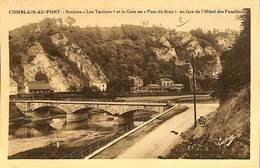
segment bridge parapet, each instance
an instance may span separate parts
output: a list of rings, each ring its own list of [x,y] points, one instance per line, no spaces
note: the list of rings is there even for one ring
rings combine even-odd
[[[78,110],[85,108],[98,108],[106,111],[114,115],[115,114],[120,115],[130,111],[142,109],[153,111],[162,112],[166,110],[170,106],[166,103],[150,103],[128,102],[100,102],[78,101],[60,101],[38,100],[27,101],[23,100],[13,100],[9,102],[11,102],[16,104],[16,105],[21,111],[26,112],[33,111],[39,108],[44,107],[53,107],[58,108],[66,112],[67,113],[72,113]]]

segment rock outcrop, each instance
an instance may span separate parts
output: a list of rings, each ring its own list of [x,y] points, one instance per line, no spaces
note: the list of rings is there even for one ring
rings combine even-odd
[[[97,80],[108,81],[107,77],[104,74],[99,66],[91,61],[88,56],[79,46],[74,43],[69,43],[68,39],[62,34],[58,33],[51,36],[50,37],[52,41],[57,47],[62,47],[60,48],[64,49],[64,56],[76,64],[78,68],[85,76],[85,77],[89,79],[89,81],[93,81]]]
[[[24,69],[25,82],[30,81],[34,81],[35,79],[36,73],[40,71],[46,75],[51,86],[54,90],[55,91],[67,91],[70,86],[72,85],[76,85],[79,83],[79,79],[77,77],[70,75],[66,78],[59,67],[57,62],[48,58],[47,54],[44,51],[40,43],[36,42],[34,46],[33,46],[29,49],[28,54],[34,59],[30,62],[27,62],[27,63],[23,65]]]

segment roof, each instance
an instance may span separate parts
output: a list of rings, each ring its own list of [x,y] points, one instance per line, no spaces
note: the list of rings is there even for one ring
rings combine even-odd
[[[172,79],[168,78],[160,78],[160,79],[156,81],[174,81]]]
[[[168,89],[183,89],[184,87],[184,85],[182,84],[174,84]]]
[[[40,89],[51,89],[51,86],[49,85],[50,84],[44,81],[29,81],[31,82],[27,82],[27,84],[29,88],[29,89],[33,90]]]
[[[93,80],[91,81],[92,85],[94,83],[107,83],[107,81],[103,80]]]
[[[173,84],[172,86],[173,86],[179,87],[180,85],[180,87],[185,85],[181,84]]]
[[[128,76],[128,78],[132,80],[132,79],[136,79],[141,80],[143,79],[139,76]]]

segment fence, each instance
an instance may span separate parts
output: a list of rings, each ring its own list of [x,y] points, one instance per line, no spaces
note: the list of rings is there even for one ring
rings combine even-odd
[[[97,140],[93,142],[92,142],[86,146],[83,147],[69,154],[62,158],[63,159],[81,159],[85,157],[89,154],[95,151],[101,147],[106,145],[115,139],[121,136],[127,132],[128,132],[133,129],[134,129],[134,126],[130,125],[127,125],[118,130],[114,134],[109,136],[102,139]],[[151,118],[149,117],[141,117],[143,118],[139,118],[137,125],[138,126],[140,126],[144,122],[149,120]]]

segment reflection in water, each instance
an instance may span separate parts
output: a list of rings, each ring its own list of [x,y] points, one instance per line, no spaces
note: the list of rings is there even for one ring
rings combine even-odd
[[[112,125],[114,124],[113,117],[110,116],[105,113],[95,113],[93,114],[88,116],[88,118],[84,118],[83,120],[69,121],[66,120],[66,115],[53,115],[48,117],[40,118],[35,118],[34,116],[33,121],[32,121],[28,123],[12,124],[9,127],[9,131],[10,137],[11,139],[16,138],[27,138],[40,136],[44,136],[57,133],[57,131],[78,130],[91,130],[99,132],[100,131],[109,131],[114,132],[119,128]],[[79,116],[83,114],[78,114]],[[76,118],[78,117],[77,115]]]
[[[51,118],[50,125],[50,126],[58,130],[64,128],[65,122],[66,124],[66,119],[64,118],[53,118],[52,120]]]
[[[101,110],[95,109],[90,112],[89,110],[80,110],[70,116],[68,121],[68,115],[53,111],[53,108],[49,111],[41,109],[41,111],[36,114],[30,114],[30,118],[29,121],[16,122],[15,124],[9,124],[9,129],[10,139],[17,138],[27,138],[40,136],[44,136],[57,133],[57,132],[71,130],[69,131],[78,130],[89,130],[98,132],[107,131],[112,133],[122,129],[122,128],[127,126],[126,125],[120,126],[114,126],[115,122],[113,116]],[[134,118],[135,122],[134,123],[135,126],[138,126],[146,121],[146,120],[151,118],[154,114],[150,112],[143,110],[139,110],[141,111],[136,112]],[[143,122],[144,117],[146,119]],[[45,114],[52,114],[48,115]]]
[[[14,133],[14,137],[19,138],[26,138],[39,136],[43,136],[44,134],[45,133],[34,128],[26,126],[24,126],[22,127],[17,129]]]

